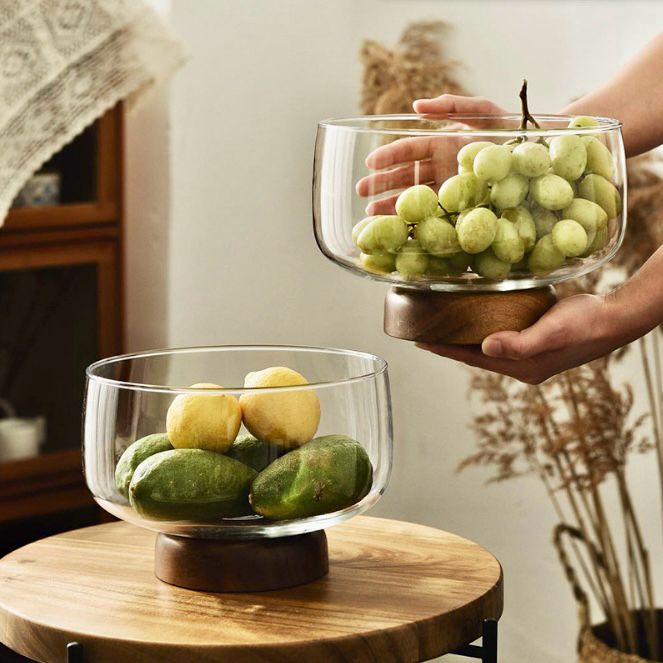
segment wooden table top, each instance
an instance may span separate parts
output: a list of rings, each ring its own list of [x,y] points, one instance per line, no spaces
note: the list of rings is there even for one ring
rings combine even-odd
[[[47,663],[64,663],[66,643],[78,640],[83,646],[85,663],[200,662],[264,663],[268,662],[342,663],[423,661],[451,651],[479,637],[483,619],[500,617],[503,599],[501,567],[496,559],[477,544],[440,530],[404,522],[360,516],[328,530],[330,575],[304,586],[258,594],[216,594],[183,589],[160,582],[153,574],[154,533],[120,522],[67,532],[27,545],[0,560],[0,641],[23,655]]]

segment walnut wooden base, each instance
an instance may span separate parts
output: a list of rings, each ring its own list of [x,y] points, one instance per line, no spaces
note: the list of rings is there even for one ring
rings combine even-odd
[[[329,569],[327,540],[324,530],[289,537],[240,540],[196,539],[159,534],[156,539],[155,574],[162,581],[184,588],[217,592],[255,592],[287,588],[311,582],[327,574]]]
[[[486,336],[499,331],[521,331],[536,322],[557,300],[553,287],[504,292],[449,293],[392,287],[387,293],[384,312],[384,331],[391,337],[425,343],[442,344],[480,344]]]

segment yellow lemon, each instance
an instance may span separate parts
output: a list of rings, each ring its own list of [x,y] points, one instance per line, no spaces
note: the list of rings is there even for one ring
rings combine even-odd
[[[314,436],[320,422],[320,403],[317,395],[312,389],[269,393],[243,394],[239,400],[245,426],[255,437],[283,448],[293,448],[309,442]],[[272,367],[259,371],[246,374],[244,386],[248,388],[264,388],[286,386],[305,385],[309,382],[296,371],[283,367]]]
[[[166,423],[168,438],[174,448],[196,448],[224,453],[230,448],[238,433],[241,423],[241,412],[238,400],[233,395],[217,394],[181,394],[175,398],[168,409]],[[211,383],[196,383],[190,388],[224,388],[219,385]]]

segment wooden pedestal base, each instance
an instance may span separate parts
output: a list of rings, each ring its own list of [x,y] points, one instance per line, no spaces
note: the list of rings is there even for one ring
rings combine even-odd
[[[159,534],[156,541],[155,573],[158,578],[167,583],[185,588],[215,592],[257,592],[285,588],[307,583],[326,575],[328,571],[328,556],[327,539],[323,530],[291,537],[239,540],[196,539]]]
[[[535,322],[557,301],[553,287],[504,292],[449,293],[391,287],[385,298],[384,331],[392,337],[425,343],[442,344],[480,344],[486,336],[498,331],[521,331]]]

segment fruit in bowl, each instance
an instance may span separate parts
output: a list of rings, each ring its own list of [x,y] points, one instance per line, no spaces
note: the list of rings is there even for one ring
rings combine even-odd
[[[426,184],[415,184],[402,191],[395,202],[396,215],[371,216],[360,220],[353,229],[352,240],[360,252],[359,263],[366,270],[380,274],[396,273],[405,280],[433,280],[470,271],[486,279],[499,281],[513,274],[549,274],[566,263],[590,257],[603,250],[609,240],[608,223],[621,213],[622,203],[618,189],[612,181],[616,169],[612,153],[597,136],[569,134],[529,140],[523,135],[502,144],[481,140],[466,143],[457,153],[458,173],[445,179],[437,191]],[[569,124],[569,130],[599,125],[593,118],[573,118]],[[467,263],[464,269],[454,269],[453,262]]]
[[[214,393],[220,387],[213,383],[196,383],[192,388],[212,392],[179,394],[171,403],[167,415],[167,433],[151,434],[130,444],[120,456],[115,469],[116,488],[140,516],[149,520],[171,521],[212,521],[231,518],[267,518],[271,520],[290,520],[335,512],[357,504],[372,488],[373,469],[367,453],[359,442],[340,434],[314,438],[321,416],[320,399],[313,388],[279,391],[279,387],[303,386],[310,384],[300,373],[285,367],[270,367],[245,376],[245,388],[255,389],[257,393],[246,392],[238,399],[231,395]],[[238,435],[242,422],[251,434]]]

